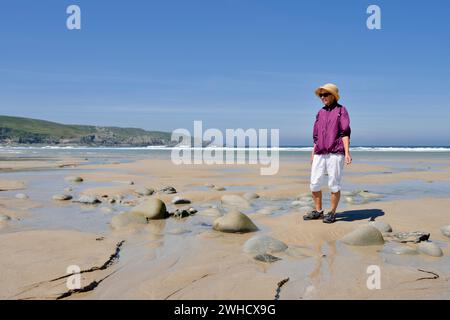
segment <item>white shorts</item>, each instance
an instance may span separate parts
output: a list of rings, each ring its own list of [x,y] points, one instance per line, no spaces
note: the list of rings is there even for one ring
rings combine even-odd
[[[311,172],[311,179],[310,188],[312,192],[316,192],[320,191],[325,179],[325,174],[328,173],[328,186],[331,192],[335,193],[341,190],[341,180],[343,169],[345,156],[341,154],[323,154],[321,155],[314,155],[313,160]]]

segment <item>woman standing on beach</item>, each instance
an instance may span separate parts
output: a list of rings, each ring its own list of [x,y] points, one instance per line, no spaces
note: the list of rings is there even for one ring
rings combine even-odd
[[[304,216],[304,220],[311,220],[323,218],[323,223],[331,223],[335,222],[336,210],[340,199],[341,181],[344,162],[348,165],[352,160],[349,149],[351,132],[349,115],[346,108],[338,103],[339,98],[339,91],[336,85],[332,84],[326,84],[316,89],[315,93],[325,105],[317,114],[313,132],[314,147],[311,156],[311,180],[310,187],[315,205],[315,209]],[[325,215],[323,215],[322,204],[322,193],[321,188],[326,172],[328,175],[328,186],[331,192],[331,210]]]

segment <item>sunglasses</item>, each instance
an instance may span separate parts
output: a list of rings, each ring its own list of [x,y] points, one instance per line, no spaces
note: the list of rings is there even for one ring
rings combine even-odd
[[[325,97],[327,97],[331,95],[330,93],[323,93],[319,94],[319,96],[320,98]]]

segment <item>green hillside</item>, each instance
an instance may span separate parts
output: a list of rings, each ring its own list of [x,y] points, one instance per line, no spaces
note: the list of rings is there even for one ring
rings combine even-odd
[[[170,133],[157,131],[147,131],[142,129],[136,128],[106,127],[82,125],[68,125],[42,120],[21,117],[3,116],[0,115],[0,143],[5,144],[56,144],[79,145],[130,146],[165,145],[170,144]]]

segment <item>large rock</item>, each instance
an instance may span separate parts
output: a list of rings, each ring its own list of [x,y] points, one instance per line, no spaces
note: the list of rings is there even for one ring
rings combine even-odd
[[[213,224],[213,229],[218,231],[225,232],[250,232],[258,230],[257,226],[253,223],[249,217],[242,213],[237,210],[232,210],[224,216],[216,219]]]
[[[418,251],[424,254],[435,257],[439,257],[443,256],[443,253],[440,247],[434,243],[432,242],[420,242],[418,245]]]
[[[147,200],[133,208],[132,208],[131,212],[138,215],[142,216],[148,219],[163,219],[167,217],[168,215],[165,203],[161,200],[156,198],[152,198]]]
[[[381,232],[376,228],[372,226],[364,226],[360,227],[346,235],[341,239],[342,242],[349,245],[360,246],[380,245],[384,244],[384,240]]]
[[[253,237],[246,241],[243,247],[243,251],[246,253],[257,254],[263,254],[279,252],[285,251],[289,247],[285,243],[279,240],[269,236],[265,235],[258,235]]]
[[[250,207],[250,203],[245,199],[242,197],[238,195],[223,195],[221,198],[222,205],[242,209],[246,209]]]
[[[448,225],[441,228],[441,230],[442,234],[448,237],[450,237],[450,225]]]
[[[380,232],[385,233],[392,232],[392,228],[388,223],[380,221],[371,221],[370,220],[369,225],[374,227],[378,229]]]

